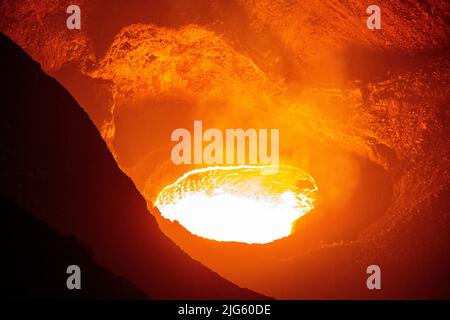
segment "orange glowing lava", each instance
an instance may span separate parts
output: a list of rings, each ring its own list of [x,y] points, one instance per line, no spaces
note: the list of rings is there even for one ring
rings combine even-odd
[[[192,233],[202,237],[219,241],[233,241],[251,243],[266,243],[291,235],[293,222],[311,210],[314,206],[313,194],[318,190],[313,178],[306,173],[296,168],[290,167],[281,167],[276,173],[269,175],[263,174],[261,169],[268,168],[263,166],[240,165],[241,166],[217,166],[193,170],[185,174],[172,184],[165,187],[158,195],[155,204],[160,211],[162,216],[172,221],[176,220]]]

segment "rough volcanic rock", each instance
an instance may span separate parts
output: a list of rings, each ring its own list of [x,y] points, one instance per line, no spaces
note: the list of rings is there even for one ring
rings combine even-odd
[[[54,72],[59,69],[65,64],[71,62],[83,61],[96,58],[93,52],[92,44],[82,31],[76,30],[72,32],[67,29],[66,24],[66,20],[69,15],[65,13],[68,4],[62,1],[42,0],[44,1],[32,1],[28,0],[12,1],[1,1],[0,8],[2,15],[0,22],[0,31],[12,37],[15,42],[20,44],[33,58],[41,64],[43,69],[47,72]],[[84,1],[75,1],[80,5],[84,4]],[[89,19],[83,15],[83,19]]]

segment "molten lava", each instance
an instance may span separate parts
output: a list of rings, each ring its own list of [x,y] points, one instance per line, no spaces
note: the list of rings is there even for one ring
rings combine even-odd
[[[193,170],[185,174],[172,184],[165,187],[158,195],[155,204],[160,211],[162,216],[172,221],[176,220],[193,234],[210,239],[221,241],[233,241],[251,243],[267,243],[290,235],[293,222],[311,210],[314,206],[313,194],[318,190],[313,178],[301,170],[291,167],[281,167],[275,175],[265,175],[260,172],[265,166],[256,166],[242,165],[240,166],[217,166]]]

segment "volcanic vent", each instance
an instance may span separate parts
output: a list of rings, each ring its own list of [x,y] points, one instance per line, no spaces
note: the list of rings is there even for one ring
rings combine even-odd
[[[293,168],[282,168],[276,174],[266,175],[261,174],[262,167],[257,166],[224,166],[193,170],[184,175],[171,185],[165,187],[158,195],[155,204],[165,218],[178,221],[192,233],[199,236],[220,241],[234,241],[250,243],[265,243],[291,235],[292,223],[313,208],[313,194],[317,189],[312,178],[300,170]],[[305,181],[309,187],[303,188],[298,186],[305,185]]]

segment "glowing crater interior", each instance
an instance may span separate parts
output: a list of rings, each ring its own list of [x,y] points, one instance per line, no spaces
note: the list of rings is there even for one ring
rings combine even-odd
[[[262,166],[225,166],[223,167],[211,167],[193,170],[185,174],[172,184],[165,187],[158,195],[155,204],[161,213],[163,217],[172,221],[176,220],[193,234],[206,238],[221,241],[233,241],[251,243],[267,243],[290,235],[293,222],[311,210],[314,206],[313,194],[318,191],[313,178],[299,169],[290,167],[280,167],[276,173],[269,175],[262,174]]]

